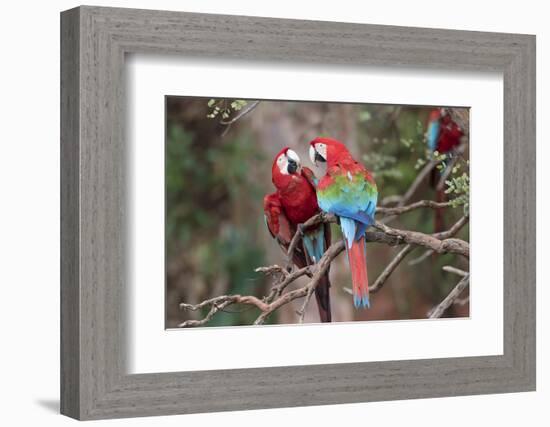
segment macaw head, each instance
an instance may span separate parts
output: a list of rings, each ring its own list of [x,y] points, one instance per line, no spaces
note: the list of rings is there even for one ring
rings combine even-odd
[[[278,186],[277,184],[286,181],[294,175],[299,175],[301,172],[301,164],[300,159],[296,152],[286,146],[285,148],[280,151],[275,158],[272,167],[272,179],[275,185]]]
[[[312,162],[316,167],[320,163],[327,163],[327,165],[333,164],[346,157],[352,157],[345,145],[339,141],[334,139],[323,137],[318,137],[313,140],[310,143],[309,155]]]
[[[428,121],[430,123],[438,121],[439,119],[445,115],[446,115],[445,109],[443,108],[434,108],[430,113]]]

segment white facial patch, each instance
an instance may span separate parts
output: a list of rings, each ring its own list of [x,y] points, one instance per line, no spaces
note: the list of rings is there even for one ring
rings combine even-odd
[[[288,165],[288,161],[286,156],[284,153],[280,155],[277,160],[277,165],[281,174],[286,175],[288,175],[288,168],[287,170]]]
[[[310,145],[309,149],[309,153],[310,161],[315,165],[316,165],[315,154],[315,149],[313,145]]]
[[[299,166],[300,163],[300,159],[297,153],[290,149],[288,149],[286,153],[287,158],[288,158],[295,161]]]
[[[316,153],[320,155],[325,161],[326,162],[327,153],[327,149],[326,144],[322,143],[317,143],[313,145],[310,145],[310,148],[309,153],[310,159],[315,166],[318,166],[316,159]]]

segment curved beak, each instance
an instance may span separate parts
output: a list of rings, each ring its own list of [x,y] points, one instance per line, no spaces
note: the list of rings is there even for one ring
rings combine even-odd
[[[298,169],[298,164],[296,161],[292,159],[287,157],[287,170],[289,174],[294,174]]]
[[[285,154],[287,162],[287,170],[288,174],[293,174],[300,170],[301,165],[300,164],[300,159],[297,153],[290,149],[288,149]]]
[[[309,148],[309,156],[312,163],[317,167],[316,155],[318,154],[314,147],[313,143]]]
[[[317,162],[326,163],[326,159],[318,152],[313,144],[311,146],[310,144],[309,154],[311,162],[317,167]]]

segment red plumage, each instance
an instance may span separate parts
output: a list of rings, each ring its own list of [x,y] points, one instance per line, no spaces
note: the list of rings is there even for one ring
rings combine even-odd
[[[435,150],[442,154],[449,153],[459,145],[464,134],[463,130],[460,127],[443,108],[435,108],[430,113],[428,121],[428,124],[436,122],[439,124],[438,131],[435,142]]]
[[[370,307],[366,256],[365,231],[374,221],[377,199],[377,190],[375,182],[372,176],[363,165],[355,160],[345,145],[339,141],[329,138],[319,137],[310,142],[311,147],[310,154],[312,161],[321,161],[326,163],[327,167],[326,175],[322,177],[317,187],[318,202],[323,210],[337,215],[345,241],[351,273],[353,298],[355,307]]]
[[[286,254],[292,239],[296,232],[299,225],[304,223],[313,216],[320,212],[317,202],[313,171],[306,167],[298,167],[294,173],[282,173],[277,162],[280,157],[287,154],[288,148],[285,148],[276,156],[272,167],[272,182],[276,188],[275,192],[264,197],[264,211],[267,225],[270,232]],[[315,291],[321,322],[331,322],[330,299],[329,290],[330,286],[328,270],[316,287]],[[294,251],[292,261],[299,269],[320,260],[311,260],[303,246],[298,245]],[[330,225],[322,224],[308,230],[302,230],[306,233],[323,229],[326,249],[330,244]]]
[[[279,196],[284,211],[290,222],[295,225],[303,223],[320,211],[319,210],[315,189],[312,183],[313,172],[308,168],[304,167],[295,173],[289,174],[282,174],[275,161],[272,168],[272,181],[277,190],[276,194]],[[279,155],[284,153],[289,149],[284,149]]]
[[[445,110],[441,108],[436,108],[431,111],[429,118],[429,122],[439,121],[439,131],[437,136],[435,149],[441,154],[447,154],[452,153],[454,149],[460,145],[464,132]],[[432,186],[436,191],[436,202],[445,202],[447,198],[443,188],[437,188],[441,176],[438,170],[434,169],[431,174],[430,182]],[[442,209],[435,209],[434,214],[434,232],[441,232],[445,227]]]

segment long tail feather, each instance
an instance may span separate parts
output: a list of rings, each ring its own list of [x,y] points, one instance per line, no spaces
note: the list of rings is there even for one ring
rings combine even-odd
[[[330,284],[328,275],[328,271],[320,280],[320,281],[315,289],[315,295],[318,307],[321,322],[331,322],[330,292]]]
[[[366,250],[365,237],[363,236],[358,240],[354,240],[350,248],[346,242],[348,256],[352,278],[352,286],[354,305],[357,308],[361,307],[368,308],[370,307],[368,284],[368,280],[366,258]]]

